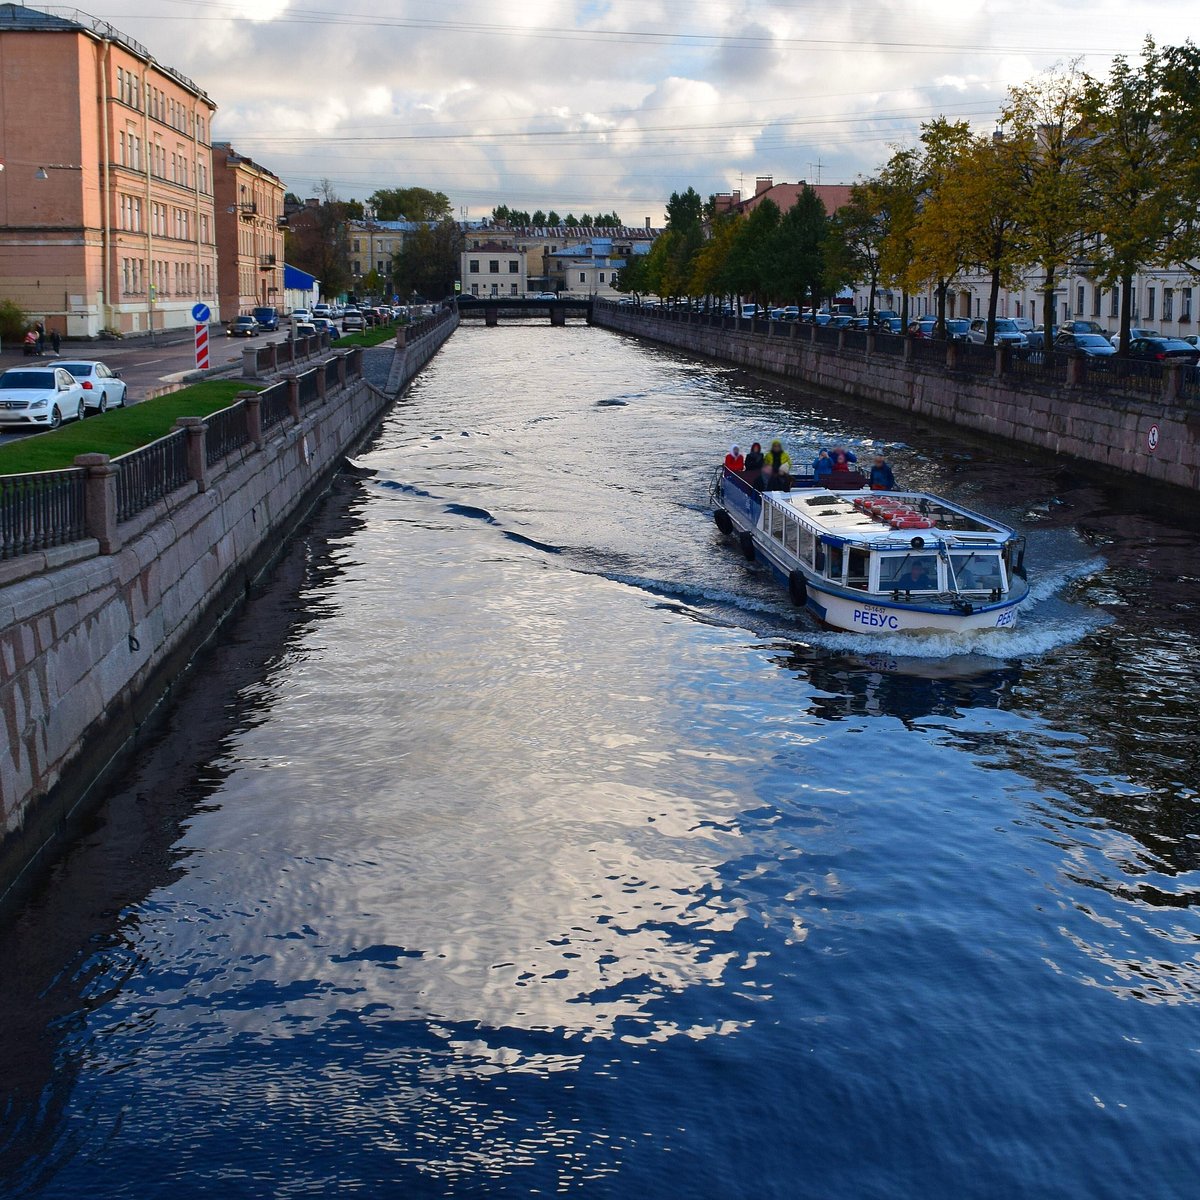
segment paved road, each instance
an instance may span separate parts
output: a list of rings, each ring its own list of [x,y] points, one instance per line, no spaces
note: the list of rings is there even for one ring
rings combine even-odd
[[[137,403],[151,391],[162,386],[168,376],[194,369],[194,346],[191,340],[165,345],[153,345],[141,340],[136,343],[107,342],[63,343],[59,358],[98,359],[119,373],[128,385],[129,403]],[[241,359],[241,351],[248,343],[256,346],[287,339],[286,329],[277,334],[263,335],[255,339],[229,338],[217,333],[210,342],[210,365],[214,370]],[[40,365],[53,359],[28,359],[19,351],[0,354],[0,370],[19,365]],[[30,434],[30,432],[0,432],[0,444]]]

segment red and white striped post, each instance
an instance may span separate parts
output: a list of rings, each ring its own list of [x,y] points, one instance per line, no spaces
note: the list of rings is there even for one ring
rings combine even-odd
[[[197,369],[209,369],[209,334],[207,325],[198,323],[195,327],[195,356]]]

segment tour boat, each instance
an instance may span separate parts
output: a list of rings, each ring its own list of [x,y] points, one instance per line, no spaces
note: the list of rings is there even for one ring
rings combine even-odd
[[[713,483],[714,520],[721,531],[736,538],[746,559],[763,561],[788,588],[793,603],[811,611],[822,623],[839,630],[874,633],[984,630],[1015,627],[1018,607],[1029,593],[1024,566],[1024,539],[1006,525],[932,494],[913,491],[871,491],[859,472],[840,472],[819,482],[812,477],[794,477],[791,491],[760,491],[726,466]]]

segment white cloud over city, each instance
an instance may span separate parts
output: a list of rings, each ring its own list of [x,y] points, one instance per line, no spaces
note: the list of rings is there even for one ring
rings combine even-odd
[[[290,190],[309,196],[317,180],[328,179],[341,196],[364,198],[378,187],[421,185],[446,192],[456,207],[479,217],[501,202],[517,208],[619,212],[628,223],[659,222],[669,192],[692,185],[703,194],[753,186],[756,175],[846,183],[874,170],[894,145],[914,142],[921,121],[942,113],[990,130],[1009,86],[1075,57],[1092,73],[1102,73],[1115,54],[1136,55],[1147,34],[1163,45],[1200,39],[1200,5],[1172,0],[1144,3],[963,0],[867,0],[863,2],[720,3],[716,0],[613,0],[609,3],[531,0],[516,4],[461,0],[399,0],[383,8],[357,0],[326,8],[316,0],[259,0],[251,6],[199,0],[115,0],[90,9],[204,88],[220,107],[214,132],[280,175]]]

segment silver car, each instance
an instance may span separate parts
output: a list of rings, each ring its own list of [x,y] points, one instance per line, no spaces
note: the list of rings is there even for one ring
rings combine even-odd
[[[1028,343],[1025,333],[1021,331],[1012,318],[997,318],[995,322],[994,344],[998,346],[1006,344],[1016,347],[1025,348]],[[971,322],[966,339],[972,344],[987,345],[987,318],[977,318]]]
[[[66,370],[79,381],[84,390],[86,408],[102,413],[111,407],[124,407],[126,403],[127,384],[119,377],[119,372],[114,372],[102,362],[95,360],[60,361],[57,365]]]

